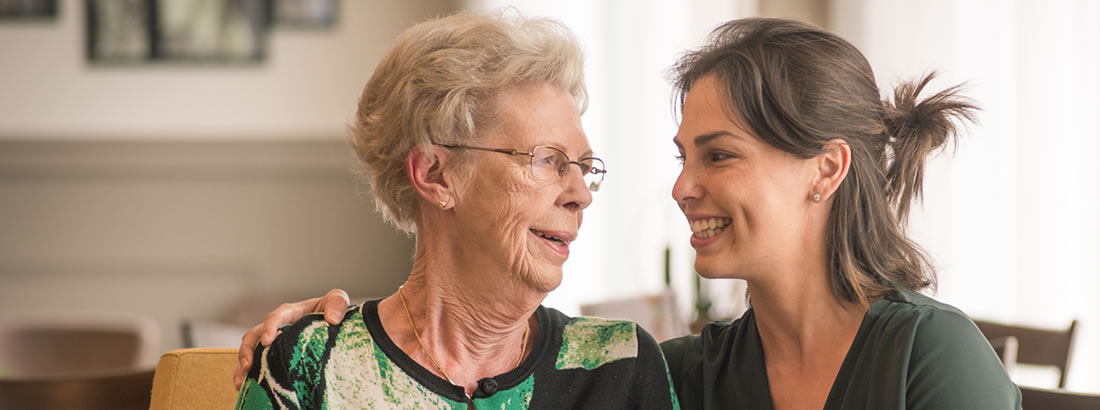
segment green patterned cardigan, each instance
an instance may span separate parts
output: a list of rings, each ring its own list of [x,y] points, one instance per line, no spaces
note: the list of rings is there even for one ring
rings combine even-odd
[[[679,409],[662,352],[652,336],[632,322],[567,316],[557,310],[541,306],[535,311],[540,332],[530,354],[515,370],[480,381],[471,401],[467,399],[461,387],[453,385],[420,366],[396,346],[383,329],[377,312],[378,300],[349,308],[340,325],[329,326],[318,313],[285,327],[270,347],[257,346],[255,360],[238,398],[237,409],[314,409],[385,408],[452,409],[483,408],[506,409],[619,408],[642,409]]]

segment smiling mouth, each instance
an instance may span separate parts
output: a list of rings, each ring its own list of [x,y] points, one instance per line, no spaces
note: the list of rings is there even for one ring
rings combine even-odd
[[[564,246],[569,246],[570,241],[565,239],[559,238],[552,235],[541,232],[534,229],[528,229],[535,235],[554,243]]]
[[[705,239],[715,236],[728,228],[732,221],[732,218],[723,218],[713,217],[692,221],[689,223],[694,236],[698,238]]]

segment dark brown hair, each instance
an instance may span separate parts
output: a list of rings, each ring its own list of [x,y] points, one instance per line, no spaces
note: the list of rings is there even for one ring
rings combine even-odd
[[[730,114],[742,118],[759,138],[776,148],[805,159],[821,154],[825,143],[833,139],[845,140],[852,151],[849,173],[836,192],[826,232],[830,280],[836,298],[865,305],[895,285],[917,290],[936,286],[936,273],[926,253],[905,235],[904,228],[912,200],[920,198],[925,157],[956,138],[959,120],[973,121],[977,106],[958,94],[958,85],[918,101],[918,97],[935,74],[895,87],[893,101],[883,100],[868,61],[853,45],[835,35],[803,23],[779,19],[751,18],[730,21],[713,30],[703,48],[686,53],[671,70],[681,111],[688,91],[698,79],[713,74],[724,85]]]

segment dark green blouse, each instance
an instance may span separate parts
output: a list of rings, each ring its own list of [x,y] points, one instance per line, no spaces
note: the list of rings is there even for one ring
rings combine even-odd
[[[961,311],[910,290],[896,290],[871,305],[839,371],[825,404],[824,409],[1021,409],[1021,391],[1009,378],[995,352],[970,319]],[[730,323],[713,323],[704,328],[701,335],[672,339],[662,344],[682,409],[773,409],[764,357],[753,310],[749,309],[740,319]]]

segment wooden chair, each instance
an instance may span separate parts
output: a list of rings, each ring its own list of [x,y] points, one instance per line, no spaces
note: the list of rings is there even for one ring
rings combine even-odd
[[[1029,387],[1020,387],[1022,394],[1022,408],[1027,409],[1060,410],[1100,409],[1100,395],[1087,394],[1070,392],[1061,389],[1055,390],[1042,389]]]
[[[996,349],[998,343],[1003,343],[1010,337],[1015,339],[1017,347],[1015,357],[1015,363],[1058,367],[1060,373],[1058,388],[1065,388],[1070,353],[1077,323],[1076,319],[1072,322],[1067,330],[1052,330],[1002,324],[975,320],[976,325]]]
[[[1017,363],[1018,353],[1018,339],[1014,336],[1008,336],[1006,337],[998,338],[989,340],[989,342],[1005,367],[1006,371],[1011,372]]]
[[[101,314],[29,315],[0,318],[0,409],[64,409],[85,410],[108,409],[147,409],[150,402],[155,352],[159,347],[159,325],[148,317],[105,313]]]
[[[153,377],[153,370],[135,370],[94,375],[88,374],[73,376],[32,379],[0,379],[0,409],[22,409],[26,410],[43,409],[90,410],[143,410],[149,408]]]
[[[149,370],[155,366],[157,353],[160,349],[160,328],[156,321],[145,316],[102,313],[98,314],[58,315],[53,314],[0,317],[0,379],[21,379],[70,378],[81,375],[98,375],[106,373],[125,373],[134,369]]]

